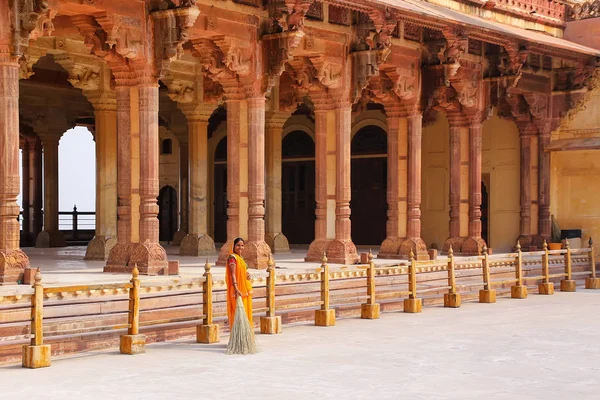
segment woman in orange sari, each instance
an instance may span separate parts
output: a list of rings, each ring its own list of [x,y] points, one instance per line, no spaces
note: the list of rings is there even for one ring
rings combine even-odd
[[[252,292],[251,277],[247,270],[247,265],[241,254],[244,248],[244,240],[241,238],[235,238],[233,245],[232,252],[229,256],[227,262],[226,274],[227,294],[227,310],[230,329],[233,324],[236,307],[236,301],[238,296],[242,296],[245,310],[251,326],[254,326],[252,315]]]

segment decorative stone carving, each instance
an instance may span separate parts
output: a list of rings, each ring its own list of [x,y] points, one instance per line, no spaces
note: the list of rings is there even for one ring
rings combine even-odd
[[[294,56],[294,50],[296,50],[300,44],[305,33],[301,31],[294,31],[292,32],[285,32],[277,34],[265,35],[262,39],[265,44],[267,51],[269,63],[269,87],[274,86],[274,79],[280,76],[285,69],[286,64],[293,60]]]
[[[522,69],[527,61],[530,52],[525,48],[517,43],[511,43],[505,46],[508,56],[507,58],[502,59],[501,63],[498,68],[500,72],[501,76],[510,76],[515,77],[510,87],[516,87],[522,76]]]
[[[45,35],[51,35],[54,29],[52,21],[57,12],[51,9],[48,0],[15,0],[9,3],[12,9],[17,6],[17,12],[11,12],[11,16],[17,16],[12,22],[13,40],[13,47],[12,51],[14,56],[21,57],[31,41],[35,40],[39,37]]]
[[[600,0],[590,0],[590,1],[578,3],[568,6],[567,16],[567,21],[573,21],[600,17]]]
[[[448,28],[442,31],[447,41],[442,54],[439,58],[446,67],[446,75],[447,79],[456,75],[460,66],[460,60],[464,54],[468,52],[468,38],[466,33],[463,29],[457,28]]]
[[[110,49],[114,49],[119,55],[127,59],[135,59],[143,56],[143,39],[145,35],[143,27],[142,21],[133,17],[114,14],[108,15],[107,13],[96,16],[96,22],[103,28],[107,35],[106,42]]]
[[[527,92],[529,93],[524,93],[523,97],[529,106],[529,111],[534,119],[545,122],[548,117],[548,96],[542,93],[537,93]]]

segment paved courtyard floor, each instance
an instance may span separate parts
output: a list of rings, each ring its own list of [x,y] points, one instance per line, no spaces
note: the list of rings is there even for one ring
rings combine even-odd
[[[120,355],[115,351],[86,353],[66,358],[54,358],[52,367],[38,370],[25,370],[18,366],[0,367],[0,399],[46,398],[52,399],[337,399],[599,399],[600,384],[600,293],[580,289],[577,293],[557,293],[552,296],[532,295],[526,300],[499,299],[497,304],[465,303],[460,309],[426,308],[422,314],[387,313],[379,320],[340,319],[335,327],[325,328],[306,325],[286,326],[282,335],[274,336],[257,335],[262,352],[251,356],[228,356],[224,354],[227,336],[218,345],[199,345],[190,340],[148,345],[146,354],[135,356]]]

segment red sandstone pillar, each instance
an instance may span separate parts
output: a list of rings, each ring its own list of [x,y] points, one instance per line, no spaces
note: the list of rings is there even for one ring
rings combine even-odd
[[[460,253],[464,239],[460,236],[461,196],[461,125],[452,122],[449,127],[449,184],[450,188],[449,193],[449,237],[445,242],[443,248],[444,252],[448,252],[451,245],[455,253]]]
[[[350,104],[344,102],[335,109],[336,127],[336,205],[335,240],[330,243],[327,252],[328,258],[331,263],[350,264],[356,263],[359,259],[356,248],[351,238],[351,222],[350,218],[351,212],[350,206],[351,196],[351,108]]]
[[[158,85],[153,83],[138,85],[139,103],[139,131],[140,137],[139,144],[140,182],[139,180],[140,201],[139,240],[140,244],[134,247],[129,264],[130,269],[136,264],[141,274],[155,275],[163,272],[168,266],[166,251],[159,243],[159,228],[157,199],[159,192],[159,135],[158,124],[159,98]]]
[[[532,244],[531,237],[531,139],[537,130],[534,124],[527,123],[519,125],[520,135],[520,216],[520,234],[518,240],[523,249],[527,249]]]
[[[19,247],[20,233],[20,227],[17,218],[20,211],[16,201],[19,191],[20,182],[19,169],[19,65],[16,59],[11,55],[9,46],[5,44],[0,44],[0,161],[1,165],[0,172],[0,284],[10,284],[15,283],[22,278],[24,269],[29,266],[29,260]]]
[[[189,213],[188,209],[189,205],[189,149],[188,137],[178,137],[179,143],[179,184],[179,229],[174,235],[171,245],[176,247],[181,245],[181,243],[189,231]],[[188,131],[189,129],[189,121],[188,123]]]
[[[22,223],[21,242],[28,246],[31,239],[31,233],[32,229],[31,222],[31,215],[30,211],[31,205],[31,190],[30,186],[31,172],[29,160],[30,158],[30,152],[34,151],[29,144],[29,140],[24,140],[22,147],[22,207]]]
[[[180,247],[180,255],[189,255],[193,256],[212,255],[215,251],[214,241],[208,233],[208,204],[207,200],[208,190],[208,120],[215,107],[210,106],[201,110],[187,113],[189,134],[189,164],[189,184],[189,195],[188,212],[189,218],[188,229],[189,233],[183,240]]]
[[[551,137],[549,131],[540,132],[539,141],[539,220],[538,224],[539,236],[543,239],[549,240],[551,236],[551,225],[550,202],[550,170],[551,166],[550,159],[550,153],[545,151],[546,146],[549,145]]]
[[[481,217],[481,205],[482,201],[481,186],[482,164],[482,125],[479,121],[469,125],[469,140],[470,144],[469,163],[469,236],[463,244],[462,253],[469,254],[481,254],[482,250],[485,245],[485,241],[481,237],[482,230]]]
[[[412,251],[418,259],[429,259],[425,242],[421,239],[421,211],[420,207],[422,198],[422,192],[421,185],[422,179],[421,175],[422,133],[422,114],[417,114],[408,118],[408,199],[407,203],[408,207],[407,217],[407,240],[404,241],[400,249],[400,255],[404,257],[408,257]]]
[[[379,252],[378,257],[383,258],[394,258],[398,256],[403,239],[399,237],[399,223],[398,219],[399,213],[399,181],[397,177],[399,165],[399,149],[398,132],[401,118],[395,116],[391,117],[388,115],[387,124],[388,122],[388,130],[387,141],[388,145],[387,176],[387,195],[386,199],[388,204],[386,227],[386,238],[382,244]]]
[[[316,217],[315,226],[315,240],[311,243],[307,254],[306,261],[316,262],[321,260],[328,247],[330,241],[327,236],[327,131],[329,110],[325,108],[317,108],[315,111],[315,169],[316,173],[315,180],[315,194],[316,208],[315,213]]]
[[[43,198],[42,175],[43,171],[42,160],[42,150],[41,141],[37,138],[33,141],[29,142],[30,148],[30,157],[29,162],[31,175],[30,186],[30,197],[32,200],[32,205],[30,213],[32,219],[31,240],[32,244],[43,227],[43,219],[42,210]]]

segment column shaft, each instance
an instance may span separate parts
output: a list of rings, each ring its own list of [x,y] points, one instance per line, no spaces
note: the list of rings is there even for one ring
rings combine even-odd
[[[30,182],[30,188],[32,203],[32,207],[31,211],[32,217],[32,240],[43,230],[43,216],[42,212],[43,202],[43,162],[41,141],[37,138],[33,145],[35,150],[30,152],[30,170],[32,173],[32,179]]]
[[[180,141],[180,214],[180,221],[179,230],[185,232],[189,232],[189,167],[190,162],[189,151],[189,143]]]
[[[482,124],[476,122],[469,125],[469,141],[470,145],[469,162],[469,228],[468,232],[469,236],[465,241],[462,248],[462,252],[466,254],[481,254],[482,250],[485,245],[485,241],[481,238],[482,229],[481,218],[481,205],[482,201],[481,186],[482,164]]]
[[[31,232],[32,228],[31,223],[31,215],[30,211],[31,205],[31,189],[30,185],[31,175],[30,163],[29,163],[31,148],[27,139],[24,143],[22,150],[22,213],[22,242],[28,245],[31,238]]]
[[[131,131],[131,99],[129,87],[116,87],[117,113],[117,137],[118,141],[117,156],[117,205],[117,235],[118,243],[125,245],[131,243],[132,227],[132,198],[131,194],[132,184],[131,170],[132,166]]]
[[[454,126],[449,128],[450,146],[450,209],[449,236],[452,238],[456,238],[460,237],[460,214],[461,192],[461,150],[460,146],[461,132],[459,127]]]
[[[539,137],[538,147],[539,155],[539,201],[539,235],[547,239],[551,238],[551,226],[550,203],[550,170],[551,166],[550,159],[550,153],[545,151],[546,146],[549,145],[551,137],[549,133],[542,132]]]
[[[59,230],[59,219],[58,198],[59,192],[58,183],[58,155],[59,137],[47,137],[43,139],[44,169],[44,230],[47,232],[53,232]]]
[[[520,186],[520,235],[518,240],[524,250],[531,245],[531,137],[532,131],[526,127],[520,127]]]

